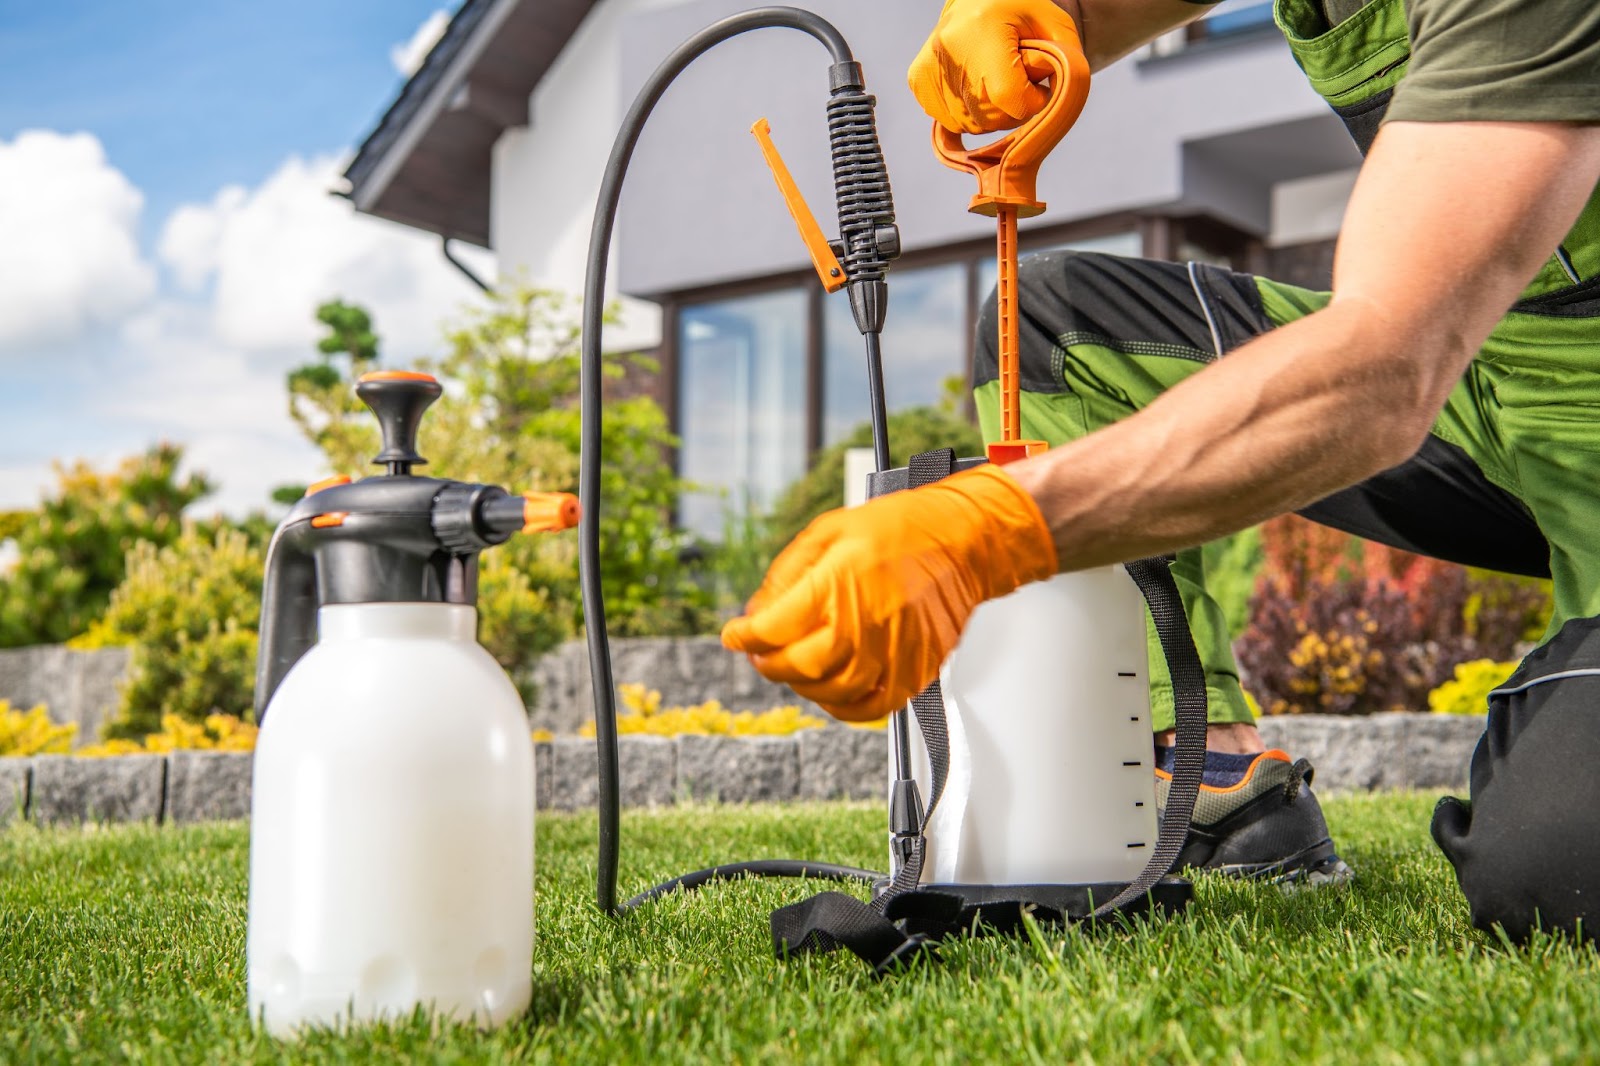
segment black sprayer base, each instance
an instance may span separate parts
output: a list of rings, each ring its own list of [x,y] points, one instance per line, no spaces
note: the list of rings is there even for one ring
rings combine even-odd
[[[1128,883],[1100,883],[1094,884],[988,885],[962,884],[924,884],[889,901],[883,915],[891,921],[906,919],[906,932],[932,932],[935,926],[946,928],[953,924],[969,928],[980,922],[988,931],[1009,932],[1019,928],[1024,911],[1029,908],[1037,921],[1052,923],[1087,920],[1097,906],[1117,897]],[[1145,896],[1136,897],[1117,912],[1134,918],[1154,911],[1164,918],[1184,912],[1193,895],[1193,884],[1186,879],[1170,876],[1159,881]],[[921,922],[929,922],[928,930],[918,928]],[[959,918],[952,924],[954,912],[959,911]]]

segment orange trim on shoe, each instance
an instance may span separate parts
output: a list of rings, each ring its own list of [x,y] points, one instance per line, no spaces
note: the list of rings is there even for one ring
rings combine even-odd
[[[1202,784],[1201,789],[1212,793],[1223,794],[1238,791],[1248,784],[1261,761],[1267,758],[1272,758],[1278,761],[1291,762],[1289,755],[1278,749],[1268,749],[1260,754],[1254,759],[1241,779],[1233,785],[1221,787]],[[1154,772],[1160,778],[1171,781],[1172,773],[1157,768]]]

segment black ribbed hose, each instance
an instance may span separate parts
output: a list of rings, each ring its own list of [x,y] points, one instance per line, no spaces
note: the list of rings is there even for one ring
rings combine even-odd
[[[784,876],[871,880],[883,875],[852,867],[806,861],[778,860],[724,865],[685,875],[654,888],[618,907],[616,891],[620,838],[620,789],[615,697],[600,575],[599,532],[602,449],[601,328],[608,254],[621,189],[635,145],[656,103],[676,77],[704,52],[733,37],[755,29],[786,28],[807,33],[823,44],[831,54],[829,122],[845,254],[840,257],[851,280],[851,297],[858,324],[872,341],[883,323],[885,251],[891,259],[899,246],[876,248],[894,216],[872,116],[872,98],[863,93],[860,69],[839,31],[816,14],[789,7],[766,7],[739,13],[702,30],[674,50],[649,77],[622,122],[604,173],[592,224],[584,294],[581,353],[580,573],[595,710],[599,782],[598,907],[615,915],[668,891],[739,876]],[[886,431],[874,434],[885,446],[878,465],[886,466]],[[879,408],[882,390],[880,361],[876,385]],[[874,412],[875,432],[882,421],[881,412]]]

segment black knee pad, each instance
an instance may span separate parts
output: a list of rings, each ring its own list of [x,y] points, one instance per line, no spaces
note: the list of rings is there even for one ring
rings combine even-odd
[[[1432,836],[1453,865],[1477,927],[1487,929],[1499,925],[1512,939],[1523,940],[1538,927],[1592,940],[1594,926],[1600,922],[1600,618],[1571,620],[1551,641],[1528,656],[1508,682],[1490,696],[1488,727],[1471,760],[1471,804],[1452,797],[1440,801],[1432,821]]]

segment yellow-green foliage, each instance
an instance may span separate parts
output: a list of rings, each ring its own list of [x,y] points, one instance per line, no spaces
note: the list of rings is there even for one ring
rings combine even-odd
[[[776,707],[760,712],[747,710],[736,712],[727,711],[716,699],[690,707],[662,707],[660,692],[636,683],[617,686],[626,713],[618,715],[618,731],[622,734],[639,734],[671,737],[681,735],[780,736],[823,727],[824,721],[791,705]],[[580,729],[583,736],[595,736],[595,724],[591,722]]]
[[[89,757],[99,757],[143,753],[165,753],[182,750],[254,751],[259,727],[232,715],[220,714],[208,715],[202,724],[192,723],[172,713],[162,717],[161,731],[145,736],[142,743],[126,739],[114,739],[81,749],[77,754]]]
[[[1507,680],[1516,668],[1517,662],[1495,662],[1486,658],[1456,665],[1452,679],[1444,682],[1428,694],[1429,708],[1436,713],[1463,714],[1485,714],[1488,694]]]
[[[121,463],[114,471],[101,472],[82,462],[56,466],[57,484],[36,510],[6,515],[3,536],[14,538],[17,561],[0,583],[0,647],[62,642],[82,632],[104,610],[111,592],[124,576],[125,552],[130,542],[151,541],[165,546],[179,536],[182,510],[212,489],[202,474],[178,475],[184,452],[176,445],[162,444]]]
[[[113,594],[105,615],[77,643],[81,648],[125,643],[134,646],[131,674],[122,689],[119,711],[105,732],[109,738],[138,738],[158,731],[167,715],[198,724],[214,713],[245,715],[252,699],[264,554],[243,532],[224,528],[212,532],[189,526],[170,548],[140,542],[129,553],[126,578]]]
[[[57,726],[48,716],[45,706],[41,704],[25,712],[13,708],[8,700],[0,700],[0,757],[67,753],[78,728],[76,722]]]

